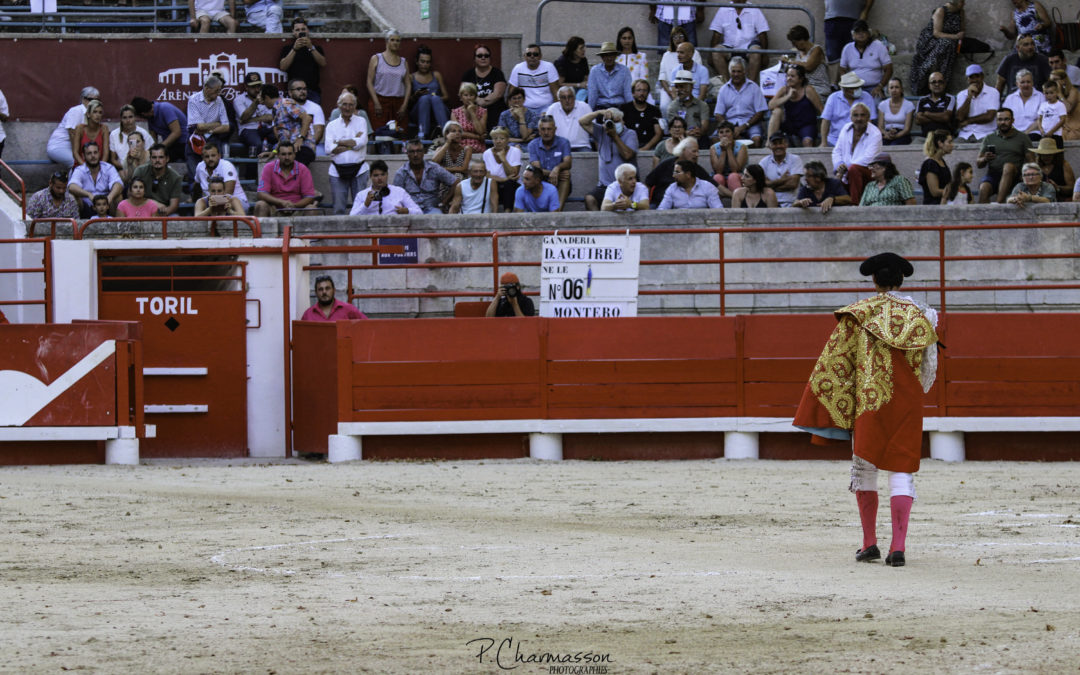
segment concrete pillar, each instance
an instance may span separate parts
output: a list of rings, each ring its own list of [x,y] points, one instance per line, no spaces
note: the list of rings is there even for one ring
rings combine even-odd
[[[105,441],[105,464],[110,465],[116,464],[123,465],[139,465],[139,439],[135,438],[119,438]]]
[[[759,445],[758,438],[759,434],[755,432],[747,432],[729,431],[725,432],[724,445],[724,457],[728,459],[759,459]]]
[[[529,438],[530,457],[536,459],[559,461],[563,459],[562,434],[556,433],[530,433]]]
[[[328,462],[333,463],[362,460],[362,436],[341,435],[335,434],[328,437]]]
[[[951,462],[961,462],[965,460],[964,432],[938,432],[931,431],[929,435],[931,458]]]

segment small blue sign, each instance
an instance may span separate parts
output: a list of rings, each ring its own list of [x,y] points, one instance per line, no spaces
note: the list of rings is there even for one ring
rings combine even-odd
[[[404,247],[403,253],[388,253],[380,252],[378,258],[378,265],[418,264],[418,244],[416,238],[380,238],[378,241],[380,246],[387,245],[399,245]]]

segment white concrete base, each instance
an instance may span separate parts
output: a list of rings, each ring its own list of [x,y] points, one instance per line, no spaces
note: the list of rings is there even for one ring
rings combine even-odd
[[[759,434],[755,432],[733,431],[727,431],[724,435],[724,457],[727,459],[759,459]]]
[[[561,461],[563,457],[562,434],[558,433],[534,433],[529,433],[529,439],[530,457],[534,459]]]
[[[964,433],[959,431],[944,432],[940,431],[931,431],[929,435],[931,458],[949,462],[964,462],[965,456]]]
[[[139,439],[135,438],[118,438],[105,441],[105,463],[108,465],[139,465]]]
[[[362,460],[362,437],[335,434],[328,437],[328,454],[327,458],[329,463],[335,463]]]

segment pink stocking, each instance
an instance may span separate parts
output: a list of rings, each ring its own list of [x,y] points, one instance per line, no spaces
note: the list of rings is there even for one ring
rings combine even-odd
[[[876,524],[878,505],[878,493],[875,491],[855,491],[863,533],[863,549],[876,544]]]
[[[892,540],[890,546],[890,553],[897,551],[905,551],[906,537],[911,509],[912,510],[913,498],[905,495],[891,496]]]

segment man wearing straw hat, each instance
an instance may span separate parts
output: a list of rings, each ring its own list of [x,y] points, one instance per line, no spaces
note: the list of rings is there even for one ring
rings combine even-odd
[[[614,42],[604,42],[598,54],[603,62],[592,67],[589,74],[587,103],[593,111],[603,107],[618,107],[633,101],[632,90],[632,77],[628,68],[615,62],[619,52]]]

